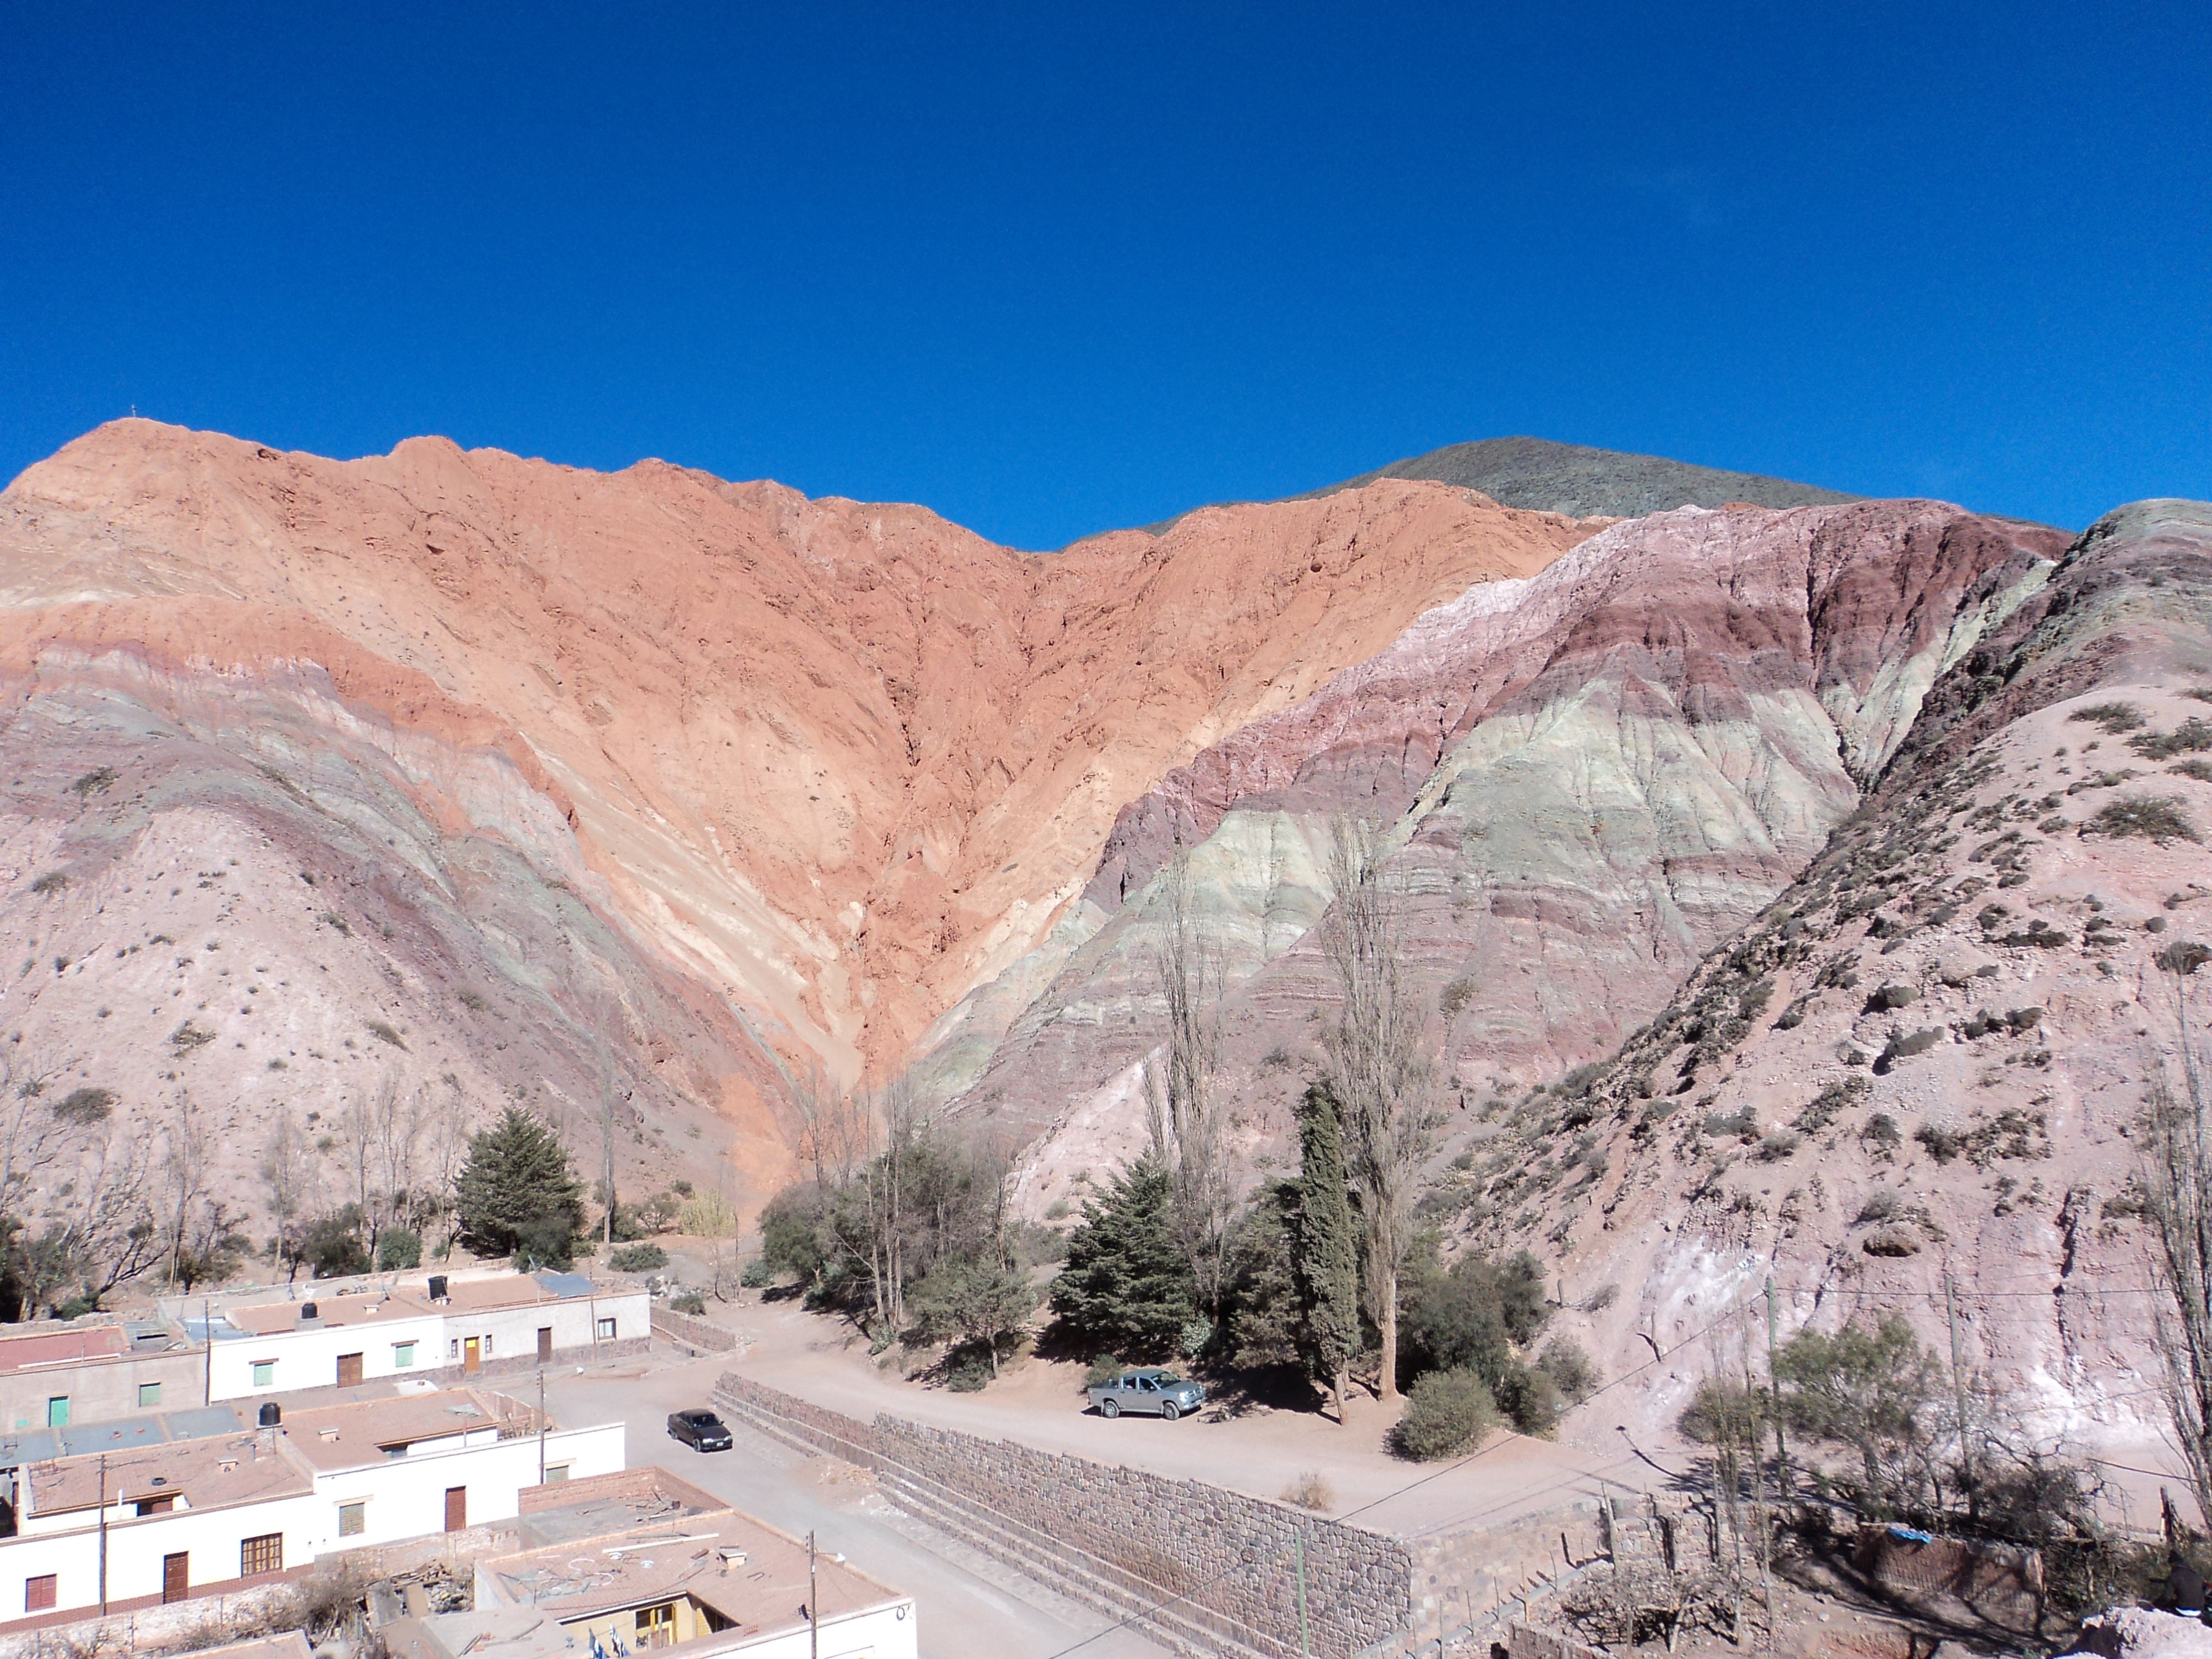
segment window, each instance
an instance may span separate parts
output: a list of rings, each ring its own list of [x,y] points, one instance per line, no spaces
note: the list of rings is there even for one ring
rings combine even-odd
[[[392,1344],[392,1362],[394,1369],[410,1369],[416,1363],[416,1343],[412,1340]]]
[[[456,1338],[449,1340],[449,1358],[459,1358],[460,1355],[460,1345],[459,1339]]]
[[[599,1318],[597,1322],[597,1335],[599,1340],[614,1340],[617,1334],[617,1322],[613,1316]]]
[[[65,1395],[49,1398],[47,1403],[46,1424],[48,1427],[63,1427],[68,1425],[70,1419],[70,1398]]]
[[[493,1336],[488,1332],[481,1338],[481,1353],[488,1358],[493,1352]]]
[[[138,1516],[173,1512],[177,1498],[173,1492],[131,1500],[133,1514]]]
[[[635,1615],[636,1642],[640,1647],[655,1648],[673,1646],[676,1639],[676,1608],[672,1601],[641,1608]]]
[[[366,1529],[365,1513],[366,1506],[364,1500],[338,1505],[338,1535],[342,1537],[359,1536],[364,1534]]]
[[[276,1532],[245,1538],[240,1542],[240,1577],[248,1577],[280,1571],[283,1568],[283,1533]]]
[[[252,1385],[258,1389],[273,1387],[275,1360],[270,1359],[252,1361]]]
[[[137,1404],[142,1409],[158,1407],[161,1401],[161,1383],[158,1382],[140,1383],[137,1387]]]
[[[545,1468],[544,1483],[549,1484],[565,1482],[570,1479],[572,1465],[568,1463],[550,1464]]]
[[[26,1613],[54,1608],[57,1604],[58,1575],[48,1574],[27,1578],[25,1582],[24,1608]]]

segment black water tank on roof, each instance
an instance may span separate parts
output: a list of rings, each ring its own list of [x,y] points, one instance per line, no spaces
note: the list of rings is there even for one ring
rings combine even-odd
[[[258,1408],[258,1426],[265,1428],[279,1426],[282,1420],[282,1406],[276,1401],[264,1401]]]
[[[428,1279],[428,1293],[430,1300],[434,1303],[446,1301],[448,1297],[448,1276],[444,1274],[432,1274]]]
[[[319,1305],[316,1301],[309,1300],[301,1304],[300,1316],[302,1322],[312,1321],[319,1318]]]

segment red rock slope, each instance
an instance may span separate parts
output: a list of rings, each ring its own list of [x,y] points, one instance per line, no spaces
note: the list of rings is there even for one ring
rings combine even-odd
[[[15,786],[9,932],[43,965],[67,932],[68,986],[103,963],[192,952],[175,909],[232,890],[295,990],[337,971],[316,877],[386,896],[343,934],[360,974],[305,1042],[398,1063],[399,1049],[354,1028],[409,1015],[409,1054],[483,1050],[478,1071],[441,1062],[469,1091],[596,1098],[611,1024],[667,1051],[644,1070],[771,1143],[777,1066],[819,1059],[846,1077],[896,1063],[930,1020],[1037,941],[1091,875],[1115,813],[1175,763],[1386,646],[1413,616],[1486,579],[1531,574],[1597,526],[1504,508],[1450,486],[1392,482],[1315,501],[1203,511],[1159,538],[1129,532],[1042,556],[997,547],[917,507],[822,501],[647,462],[609,477],[417,439],[385,456],[342,463],[134,420],[106,426],[23,474],[0,499],[0,645]],[[173,1007],[258,1009],[171,985],[167,966],[124,996],[86,986],[81,1010],[46,986],[52,1045],[77,1053],[127,1006],[154,1011],[125,1093],[254,1098],[319,1099],[294,1056],[235,1036],[175,1052]],[[569,1030],[569,1058],[522,1076],[458,996],[503,997],[512,987],[542,1030]],[[27,884],[65,862],[76,875],[34,896]]]

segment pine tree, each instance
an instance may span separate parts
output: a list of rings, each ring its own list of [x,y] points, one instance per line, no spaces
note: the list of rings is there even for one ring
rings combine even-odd
[[[1345,1421],[1346,1375],[1350,1358],[1360,1350],[1362,1336],[1358,1309],[1358,1237],[1351,1210],[1337,1110],[1326,1086],[1317,1084],[1308,1089],[1300,1114],[1301,1165],[1296,1213],[1296,1261],[1304,1316],[1305,1346],[1316,1375],[1328,1383],[1334,1396],[1340,1425]]]
[[[1195,1288],[1188,1261],[1176,1244],[1172,1224],[1173,1181],[1167,1169],[1148,1156],[1121,1174],[1104,1193],[1086,1203],[1083,1220],[1071,1236],[1067,1262],[1054,1285],[1050,1301],[1061,1332],[1087,1353],[1114,1352],[1126,1360],[1160,1360],[1174,1355],[1185,1327],[1197,1316]]]
[[[566,1266],[583,1224],[582,1186],[570,1168],[568,1152],[552,1129],[520,1108],[510,1106],[497,1123],[472,1138],[465,1164],[456,1183],[456,1204],[462,1237],[472,1248],[486,1254],[513,1254],[538,1266]]]

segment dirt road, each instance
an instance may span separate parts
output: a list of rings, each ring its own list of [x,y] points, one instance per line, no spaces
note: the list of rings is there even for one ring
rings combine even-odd
[[[1472,1462],[1458,1467],[1413,1465],[1389,1454],[1383,1442],[1395,1418],[1370,1400],[1356,1396],[1346,1425],[1312,1413],[1255,1407],[1231,1416],[1212,1412],[1170,1425],[1151,1418],[1109,1421],[1084,1409],[1080,1367],[1027,1359],[985,1391],[963,1395],[915,1385],[877,1370],[842,1322],[801,1311],[794,1304],[749,1299],[718,1316],[746,1344],[727,1367],[770,1386],[866,1419],[881,1410],[914,1420],[1179,1478],[1203,1480],[1276,1501],[1303,1473],[1317,1473],[1335,1496],[1329,1514],[1411,1539],[1504,1523],[1588,1494],[1664,1486],[1664,1474],[1637,1455],[1624,1437],[1593,1449],[1501,1434]]]
[[[1079,1646],[1081,1659],[1167,1659],[1165,1650],[1128,1631],[1109,1631],[1109,1621],[902,1516],[877,1494],[871,1477],[829,1458],[808,1458],[739,1425],[732,1451],[703,1455],[667,1437],[665,1418],[678,1407],[708,1405],[712,1384],[726,1361],[672,1362],[657,1352],[649,1366],[640,1361],[595,1371],[548,1373],[547,1405],[556,1421],[576,1425],[622,1419],[628,1426],[627,1455],[631,1466],[656,1462],[748,1513],[796,1535],[816,1530],[823,1550],[842,1553],[859,1569],[916,1599],[923,1659],[967,1659],[981,1653],[997,1659],[1052,1659]]]

